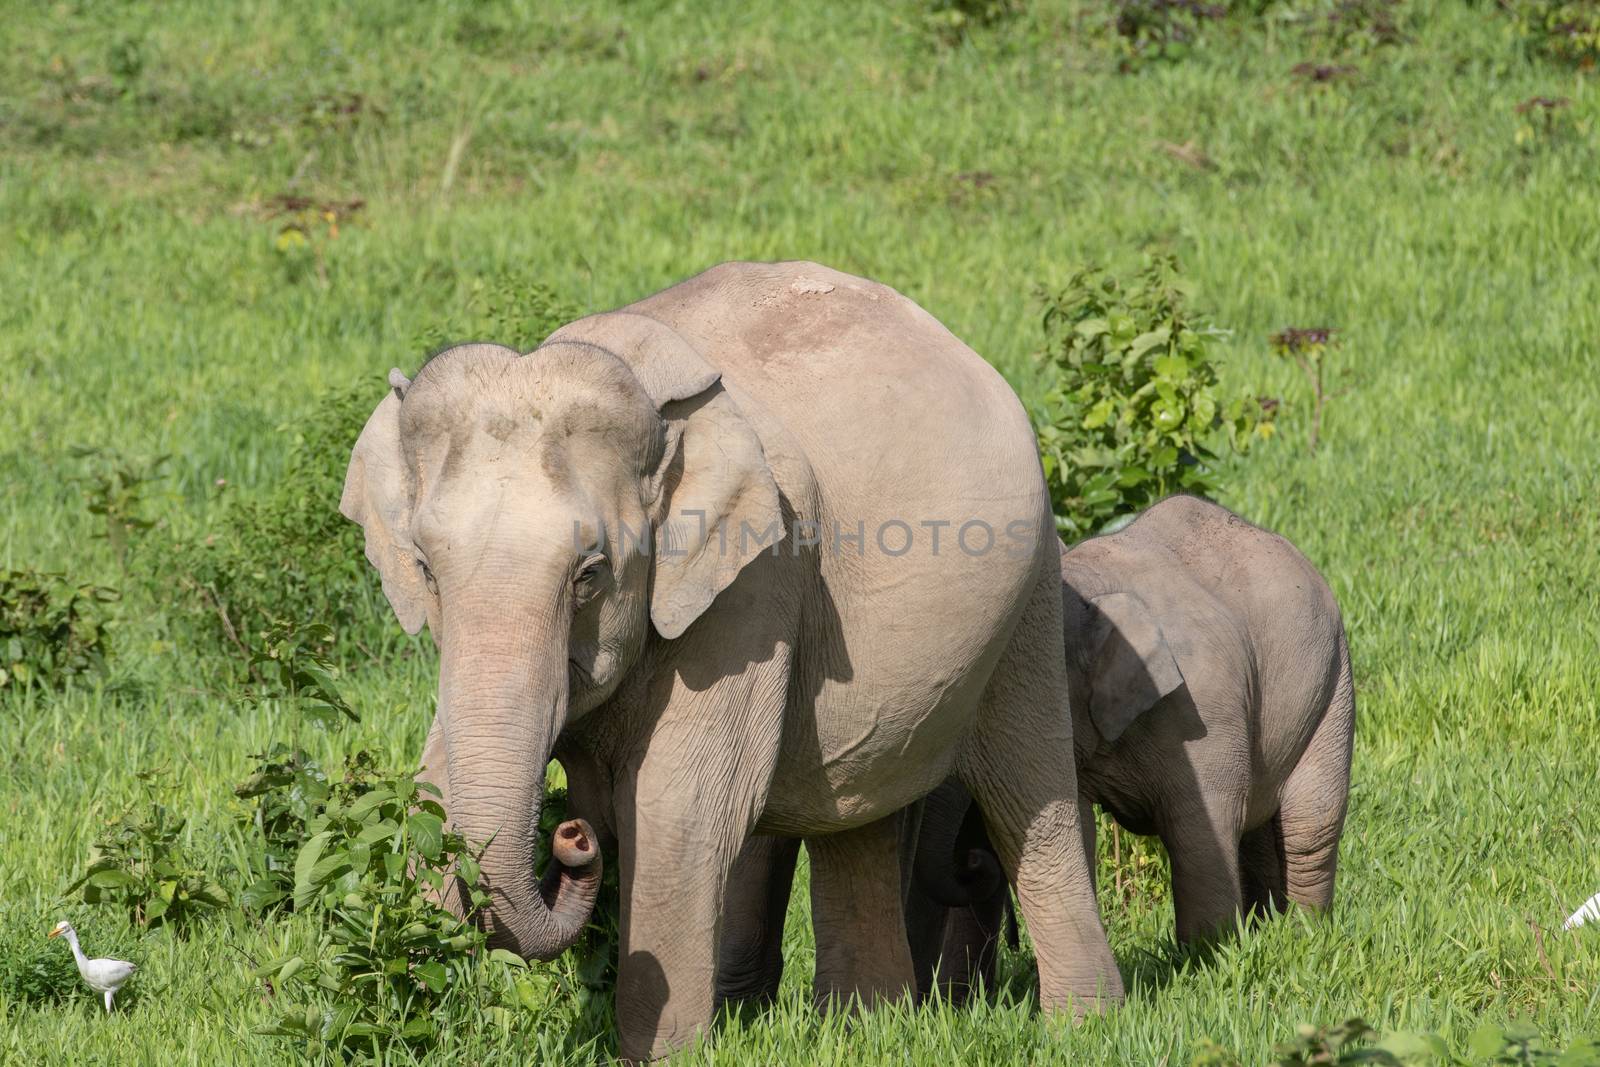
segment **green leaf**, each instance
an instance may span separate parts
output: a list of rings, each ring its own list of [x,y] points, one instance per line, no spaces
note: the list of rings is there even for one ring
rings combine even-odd
[[[322,854],[332,837],[332,832],[325,830],[311,837],[298,853],[295,863],[294,896],[294,905],[297,911],[306,908],[315,898],[319,884],[312,880],[312,874],[320,862]]]
[[[527,962],[521,957],[514,953],[502,948],[495,948],[490,951],[488,958],[491,962],[497,962],[514,968],[523,969],[528,967]]]
[[[431,961],[417,965],[413,972],[433,993],[441,993],[445,987],[447,979],[447,973],[444,965],[436,961]]]
[[[126,888],[138,885],[138,879],[128,872],[118,869],[101,869],[90,874],[86,880],[89,885],[104,889]]]
[[[1091,430],[1103,427],[1110,419],[1115,411],[1115,401],[1108,396],[1096,403],[1086,414],[1081,424],[1083,428]]]
[[[1166,346],[1171,339],[1171,330],[1167,327],[1161,327],[1142,334],[1135,338],[1130,345],[1131,354],[1142,356],[1154,348]],[[1165,356],[1155,362],[1156,373],[1171,377],[1181,377],[1187,370],[1187,362],[1180,356]],[[1177,366],[1176,371],[1166,371],[1161,368],[1163,363]]]
[[[442,849],[443,825],[441,818],[429,812],[419,811],[412,813],[408,821],[408,827],[414,847],[423,856],[432,862],[438,860]]]
[[[1498,1058],[1505,1048],[1506,1036],[1503,1029],[1492,1023],[1485,1022],[1476,1028],[1468,1038],[1468,1054],[1477,1059],[1485,1059]]]

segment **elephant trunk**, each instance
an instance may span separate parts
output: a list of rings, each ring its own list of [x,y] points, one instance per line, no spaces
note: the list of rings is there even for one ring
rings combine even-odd
[[[1005,875],[982,833],[981,817],[964,788],[954,781],[947,781],[926,797],[915,860],[915,876],[918,887],[931,899],[944,907],[967,907],[989,898],[1004,885]]]
[[[486,845],[480,864],[489,903],[483,918],[491,943],[530,958],[552,960],[576,941],[592,913],[601,880],[602,862],[595,832],[580,818],[562,823],[555,831],[549,866],[543,879],[535,878],[535,840],[551,747],[565,720],[568,696],[566,629],[555,625],[507,625],[503,619],[493,627],[454,627],[442,650],[440,688],[453,827],[472,842]],[[489,635],[512,634],[510,642]]]

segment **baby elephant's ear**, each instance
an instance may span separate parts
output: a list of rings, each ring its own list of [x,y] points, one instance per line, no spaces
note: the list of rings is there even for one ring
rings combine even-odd
[[[1106,743],[1114,743],[1138,717],[1185,682],[1158,622],[1148,605],[1134,593],[1114,593],[1095,598],[1089,602],[1098,614],[1091,637],[1089,714]]]

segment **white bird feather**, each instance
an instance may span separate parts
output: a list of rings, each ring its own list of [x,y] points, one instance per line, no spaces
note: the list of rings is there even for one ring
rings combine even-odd
[[[114,996],[137,970],[137,966],[130,962],[109,958],[89,958],[83,953],[75,930],[69,922],[62,920],[47,936],[51,938],[64,935],[70,946],[79,971],[86,984],[96,992],[102,994],[107,1012],[111,1011]]]
[[[1564,924],[1564,929],[1575,929],[1589,922],[1600,922],[1600,893],[1597,894],[1580,907]]]

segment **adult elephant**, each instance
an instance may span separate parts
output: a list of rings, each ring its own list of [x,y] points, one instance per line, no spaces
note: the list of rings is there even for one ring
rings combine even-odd
[[[568,324],[527,355],[487,343],[453,347],[430,359],[410,382],[398,372],[355,446],[340,509],[365,527],[366,552],[408,633],[427,622],[441,653],[438,711],[425,754],[458,830],[483,843],[492,941],[525,955],[550,959],[576,939],[593,903],[600,851],[619,851],[622,901],[617,1018],[623,1056],[658,1055],[691,1039],[712,1015],[723,893],[741,847],[752,832],[805,838],[811,858],[819,995],[899,996],[914,979],[901,919],[894,813],[954,774],[981,800],[1002,865],[1014,876],[1040,961],[1042,1003],[1051,1007],[1121,998],[1081,849],[1062,653],[1059,581],[1047,499],[1026,414],[1001,377],[922,309],[890,288],[810,263],[725,264],[628,307]],[[573,810],[586,816],[557,830],[552,869],[537,878],[532,857],[545,767],[553,754],[568,770]]]

